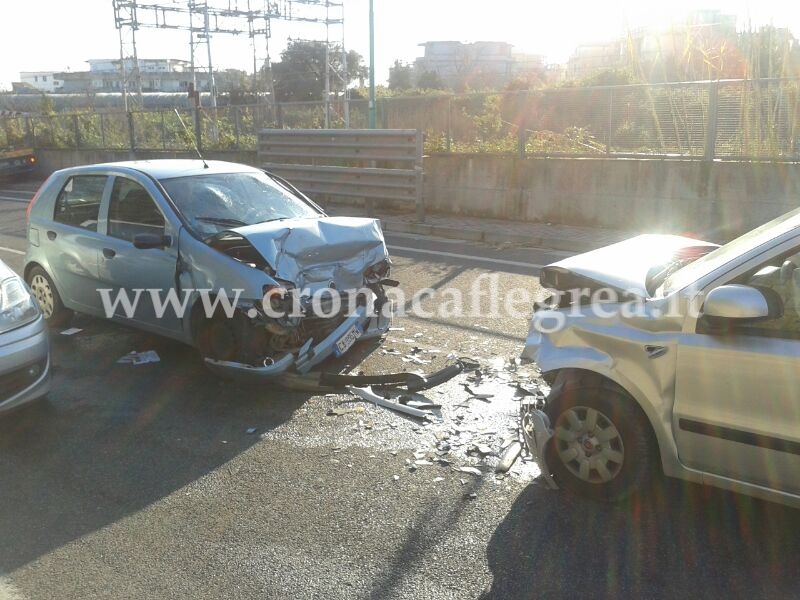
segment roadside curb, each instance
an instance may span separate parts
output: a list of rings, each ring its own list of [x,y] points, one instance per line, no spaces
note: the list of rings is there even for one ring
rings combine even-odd
[[[467,228],[460,228],[420,223],[411,223],[386,219],[381,219],[382,228],[388,232],[403,233],[460,240],[481,242],[494,245],[503,244],[524,244],[532,247],[563,251],[586,252],[597,248],[605,244],[597,240],[585,239],[566,239],[552,236],[527,235],[515,233],[506,233]]]

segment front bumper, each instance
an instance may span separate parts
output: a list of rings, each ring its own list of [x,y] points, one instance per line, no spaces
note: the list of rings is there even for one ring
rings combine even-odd
[[[521,403],[520,425],[524,446],[538,467],[545,482],[552,489],[559,489],[553,478],[546,461],[546,446],[553,435],[548,416],[542,411],[536,407],[536,400],[525,397]]]
[[[50,388],[50,365],[49,338],[44,318],[40,317],[33,322],[0,335],[0,388],[0,412],[12,409],[37,399],[47,394]]]
[[[244,381],[259,381],[278,378],[284,374],[294,371],[304,374],[308,372],[333,354],[336,343],[356,324],[362,331],[359,341],[380,337],[388,331],[391,323],[390,311],[382,308],[372,315],[366,306],[359,306],[327,337],[315,345],[313,339],[309,339],[296,353],[288,353],[281,358],[260,367],[242,363],[216,360],[208,358],[205,359],[208,368],[216,374]]]

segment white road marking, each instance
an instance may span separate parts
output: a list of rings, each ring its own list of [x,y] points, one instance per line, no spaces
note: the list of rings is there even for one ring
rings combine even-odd
[[[4,196],[0,196],[0,200],[10,201],[20,203],[26,203],[30,202],[30,198],[20,198]]]
[[[23,597],[17,588],[10,583],[6,577],[0,577],[0,600],[22,600]]]
[[[393,245],[387,245],[388,248],[412,253],[425,254],[485,262],[504,265],[538,269],[545,265],[500,259],[469,255],[464,254],[415,248]]]
[[[25,253],[26,252],[22,251],[16,249],[0,246],[0,251],[3,251],[19,255],[24,255]]]

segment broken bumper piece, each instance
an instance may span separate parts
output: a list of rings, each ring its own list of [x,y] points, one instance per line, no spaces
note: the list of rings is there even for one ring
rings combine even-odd
[[[552,489],[558,489],[547,464],[545,451],[547,443],[553,435],[548,416],[542,411],[535,407],[535,400],[524,399],[521,408],[521,426],[523,441],[528,452],[537,465],[546,484]]]
[[[243,363],[217,360],[209,358],[205,359],[207,367],[216,374],[244,381],[256,381],[277,378],[286,373],[296,371],[303,374],[307,373],[334,353],[337,343],[354,327],[358,327],[361,333],[358,339],[363,340],[379,337],[388,331],[392,319],[384,315],[382,310],[376,315],[369,315],[366,307],[360,306],[349,316],[326,338],[314,346],[311,339],[302,346],[296,354],[289,353],[277,360],[269,362],[262,367]]]

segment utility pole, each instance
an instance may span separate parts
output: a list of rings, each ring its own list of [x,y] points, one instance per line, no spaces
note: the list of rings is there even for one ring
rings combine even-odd
[[[369,129],[376,129],[376,111],[375,88],[375,69],[374,46],[374,13],[373,0],[369,0],[369,45],[370,65],[369,88]]]

